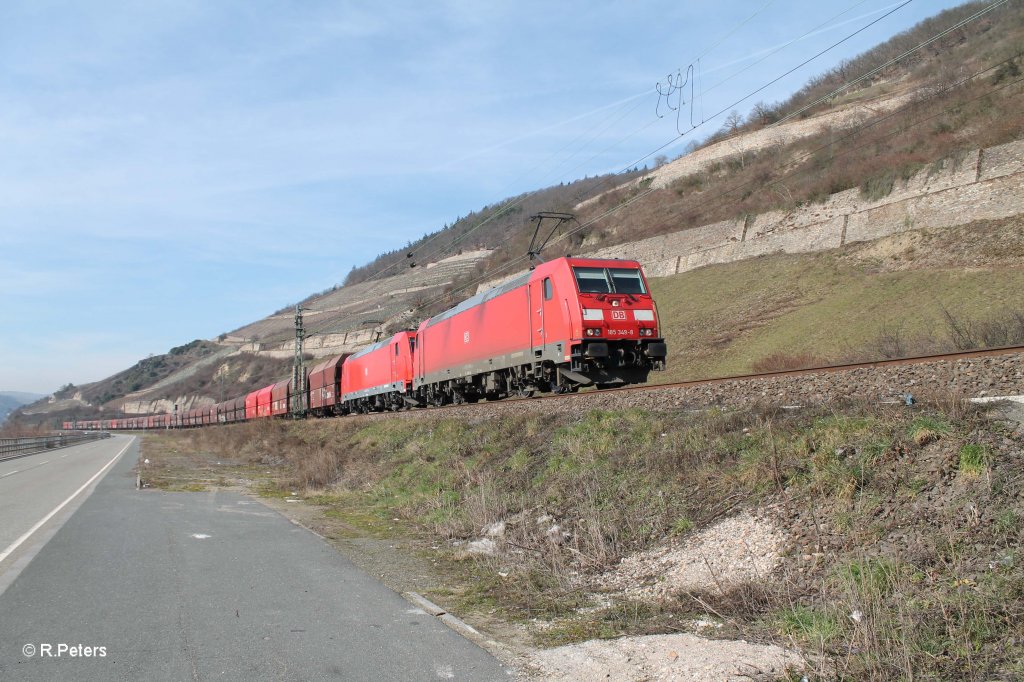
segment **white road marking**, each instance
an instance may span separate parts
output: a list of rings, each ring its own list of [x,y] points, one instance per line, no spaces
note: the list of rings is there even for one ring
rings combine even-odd
[[[211,537],[211,535],[199,533],[195,534],[193,534],[190,536],[196,539],[206,539]]]
[[[95,474],[90,479],[20,537],[2,552],[0,552],[0,564],[21,545],[30,538],[33,534],[81,493],[119,459],[135,440],[133,436],[122,450],[109,461]]]
[[[974,403],[984,403],[1004,401],[1024,403],[1024,395],[1012,395],[1010,396],[992,396],[971,398],[970,401]]]
[[[22,472],[26,472],[42,466],[49,462],[49,460],[37,463],[23,470],[14,470],[8,473],[1,476],[0,477],[1,478],[12,475],[16,473]]]

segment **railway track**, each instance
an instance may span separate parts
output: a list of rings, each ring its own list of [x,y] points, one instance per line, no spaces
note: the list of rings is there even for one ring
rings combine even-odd
[[[1024,346],[1004,347],[864,362],[848,363],[779,371],[726,376],[661,384],[647,384],[560,394],[554,393],[475,403],[451,404],[427,409],[354,415],[355,418],[378,418],[396,415],[404,416],[443,413],[507,407],[514,410],[528,404],[531,411],[542,409],[541,405],[560,400],[558,412],[578,401],[600,403],[600,408],[618,403],[653,403],[657,400],[633,399],[644,395],[699,393],[703,394],[735,391],[766,384],[781,386],[782,390],[761,391],[761,393],[783,393],[782,397],[796,398],[800,394],[822,394],[825,399],[839,397],[858,397],[857,390],[823,391],[819,390],[793,391],[791,384],[801,383],[801,379],[815,379],[812,383],[818,386],[835,375],[886,374],[895,379],[889,387],[888,394],[880,397],[896,400],[907,394],[924,393],[945,390],[970,389],[970,382],[956,381],[956,366],[976,364],[987,359],[1000,360],[999,366],[1007,365],[1011,368],[1009,378],[1004,368],[993,372],[995,379],[983,377],[973,383],[996,391],[1024,393]],[[729,404],[729,400],[715,400],[714,403]],[[877,397],[879,386],[875,382],[876,395],[859,397]],[[937,369],[931,372],[912,371],[923,369]],[[769,399],[740,402],[770,402]],[[643,405],[643,407],[657,407],[656,403]],[[859,376],[855,384],[873,383],[860,381]],[[932,374],[936,380],[928,385]],[[677,405],[679,401],[671,401],[670,405]],[[782,402],[788,406],[793,400]]]

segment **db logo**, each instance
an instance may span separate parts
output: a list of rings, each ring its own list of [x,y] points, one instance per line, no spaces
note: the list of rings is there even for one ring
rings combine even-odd
[[[470,334],[469,330],[464,332],[463,340],[466,345],[470,342]]]
[[[621,310],[613,310],[611,316],[612,320],[626,320],[626,312]]]

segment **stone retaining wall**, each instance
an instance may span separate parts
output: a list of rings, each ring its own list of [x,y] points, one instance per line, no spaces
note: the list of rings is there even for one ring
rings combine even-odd
[[[819,251],[854,242],[867,241],[909,230],[951,227],[979,220],[1006,218],[1024,213],[1024,141],[1016,141],[995,147],[971,152],[959,159],[945,159],[921,170],[907,181],[899,181],[888,196],[872,202],[865,200],[857,188],[835,194],[823,203],[804,206],[792,211],[772,211],[742,220],[725,221],[630,243],[605,248],[586,254],[596,257],[623,258],[641,261],[649,277],[663,277],[717,263],[726,263],[776,252],[795,253]]]

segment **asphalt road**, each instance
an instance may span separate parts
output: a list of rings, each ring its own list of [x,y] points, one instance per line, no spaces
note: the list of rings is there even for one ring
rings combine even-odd
[[[509,679],[497,660],[353,566],[319,538],[253,500],[232,493],[168,493],[135,489],[132,469],[137,457],[136,443],[98,480],[92,493],[0,595],[0,680],[366,680]],[[22,479],[19,487],[28,498],[39,494],[74,457],[62,458],[48,475]],[[126,445],[124,437],[106,440],[101,453],[80,455],[94,464],[93,473]],[[22,526],[34,524],[29,512],[12,512]],[[48,498],[47,504],[59,504],[70,492]],[[0,563],[0,571],[8,570],[11,557]],[[17,532],[4,530],[0,553],[8,536]],[[11,512],[6,499],[0,513]],[[0,500],[9,489],[0,486]]]
[[[0,593],[62,523],[86,497],[100,474],[129,443],[131,438],[119,437],[31,455],[0,462]]]

